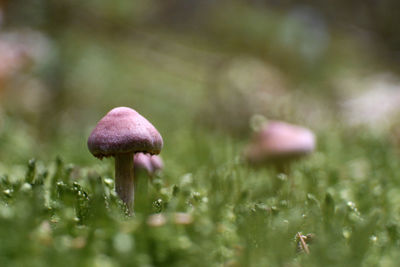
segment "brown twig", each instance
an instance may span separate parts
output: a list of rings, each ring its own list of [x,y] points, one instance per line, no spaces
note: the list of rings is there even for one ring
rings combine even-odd
[[[307,237],[302,235],[300,231],[299,233],[298,231],[297,236],[300,242],[301,247],[306,254],[310,254],[310,252],[307,244],[304,239],[304,238],[308,238]]]

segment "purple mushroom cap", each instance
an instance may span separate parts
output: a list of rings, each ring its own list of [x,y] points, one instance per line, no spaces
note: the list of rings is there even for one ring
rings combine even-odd
[[[299,126],[293,125],[284,122],[272,121],[263,127],[260,131],[256,133],[251,143],[247,148],[245,152],[245,155],[248,161],[252,163],[258,163],[290,160],[307,155],[314,151],[316,145],[315,136],[311,130]]]
[[[157,155],[152,155],[150,159],[153,167],[154,169],[154,171],[162,170],[164,168],[164,164],[162,159],[161,156]]]
[[[146,119],[134,110],[126,107],[118,107],[113,109],[109,112],[100,120],[88,139],[88,147],[90,151],[94,156],[99,158],[113,156],[116,154],[125,153],[129,153],[144,152],[152,154],[159,154],[163,145],[163,141],[161,136],[154,126]]]
[[[152,155],[145,153],[136,153],[134,156],[134,162],[135,170],[141,169],[145,170],[151,177],[157,171],[162,169],[163,167],[163,162],[160,156],[156,155]]]

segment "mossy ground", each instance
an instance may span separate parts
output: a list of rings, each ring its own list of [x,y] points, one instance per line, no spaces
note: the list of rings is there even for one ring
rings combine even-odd
[[[1,246],[0,260],[4,266],[170,266],[319,266],[323,265],[348,266],[395,266],[399,258],[399,199],[397,155],[390,143],[365,133],[349,136],[342,133],[327,133],[320,136],[318,151],[307,159],[293,163],[288,174],[278,173],[271,168],[253,169],[240,160],[240,145],[229,138],[197,132],[196,137],[185,139],[174,152],[170,147],[164,157],[167,164],[164,172],[152,180],[149,195],[152,203],[152,213],[164,213],[168,219],[166,224],[158,227],[149,225],[143,212],[129,216],[113,190],[113,161],[108,159],[89,165],[81,166],[58,159],[48,163],[32,160],[13,174],[1,176],[0,226]],[[310,254],[298,251],[297,232],[314,235],[309,247]],[[193,216],[193,223],[186,225],[176,224],[171,218],[174,212],[187,212]]]

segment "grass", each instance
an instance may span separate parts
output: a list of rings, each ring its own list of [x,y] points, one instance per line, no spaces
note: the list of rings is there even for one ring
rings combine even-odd
[[[31,160],[14,175],[1,175],[0,230],[1,245],[0,260],[3,266],[254,266],[395,266],[399,256],[399,209],[398,168],[396,153],[390,143],[361,131],[350,136],[340,132],[328,132],[320,136],[318,151],[309,158],[293,164],[288,174],[280,174],[270,168],[253,169],[240,160],[241,144],[217,134],[201,133],[202,129],[197,129],[196,133],[173,151],[169,150],[165,156],[166,170],[152,181],[149,194],[152,202],[152,213],[164,213],[168,219],[166,224],[158,227],[149,225],[144,214],[126,215],[125,209],[113,190],[113,161],[108,159],[90,166],[79,166],[65,162],[60,158],[46,164],[40,161]],[[298,251],[297,232],[315,235],[309,246],[310,254]],[[177,225],[171,218],[175,212],[186,212],[194,217],[190,225]]]

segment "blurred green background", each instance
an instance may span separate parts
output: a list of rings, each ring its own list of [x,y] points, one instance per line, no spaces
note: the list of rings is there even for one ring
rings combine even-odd
[[[107,111],[116,106],[128,106],[137,110],[156,125],[165,138],[165,153],[177,148],[182,134],[196,134],[200,128],[209,132],[218,132],[236,137],[246,137],[250,132],[250,117],[256,113],[271,119],[281,119],[308,125],[314,128],[326,127],[332,119],[340,123],[346,119],[338,115],[344,110],[343,103],[348,96],[367,89],[366,77],[382,82],[396,80],[399,58],[399,16],[394,16],[400,5],[395,1],[324,1],[200,1],[190,0],[150,1],[82,1],[48,0],[30,1],[14,0],[1,2],[3,12],[0,37],[2,42],[12,47],[4,48],[4,71],[1,88],[2,128],[0,159],[5,163],[25,162],[34,155],[48,161],[59,155],[70,161],[85,164],[96,161],[87,151],[85,141],[92,127]],[[14,57],[6,59],[11,52]]]
[[[1,0],[0,36],[0,265],[29,266],[253,266],[398,266],[400,238],[399,169],[398,164],[400,93],[400,2],[393,0],[369,1],[213,0]],[[166,167],[163,174],[152,182],[150,193],[154,211],[169,215],[185,211],[195,219],[189,227],[169,223],[162,227],[150,227],[143,213],[127,218],[113,190],[113,159],[98,160],[89,153],[86,143],[91,131],[101,117],[115,106],[127,106],[135,109],[155,125],[164,138],[163,156]],[[242,151],[258,122],[267,119],[282,120],[308,127],[316,133],[318,144],[316,153],[304,161],[295,163],[290,174],[280,174],[272,169],[252,169],[241,160]],[[316,234],[316,244],[310,245],[311,255],[296,252],[296,232]]]

